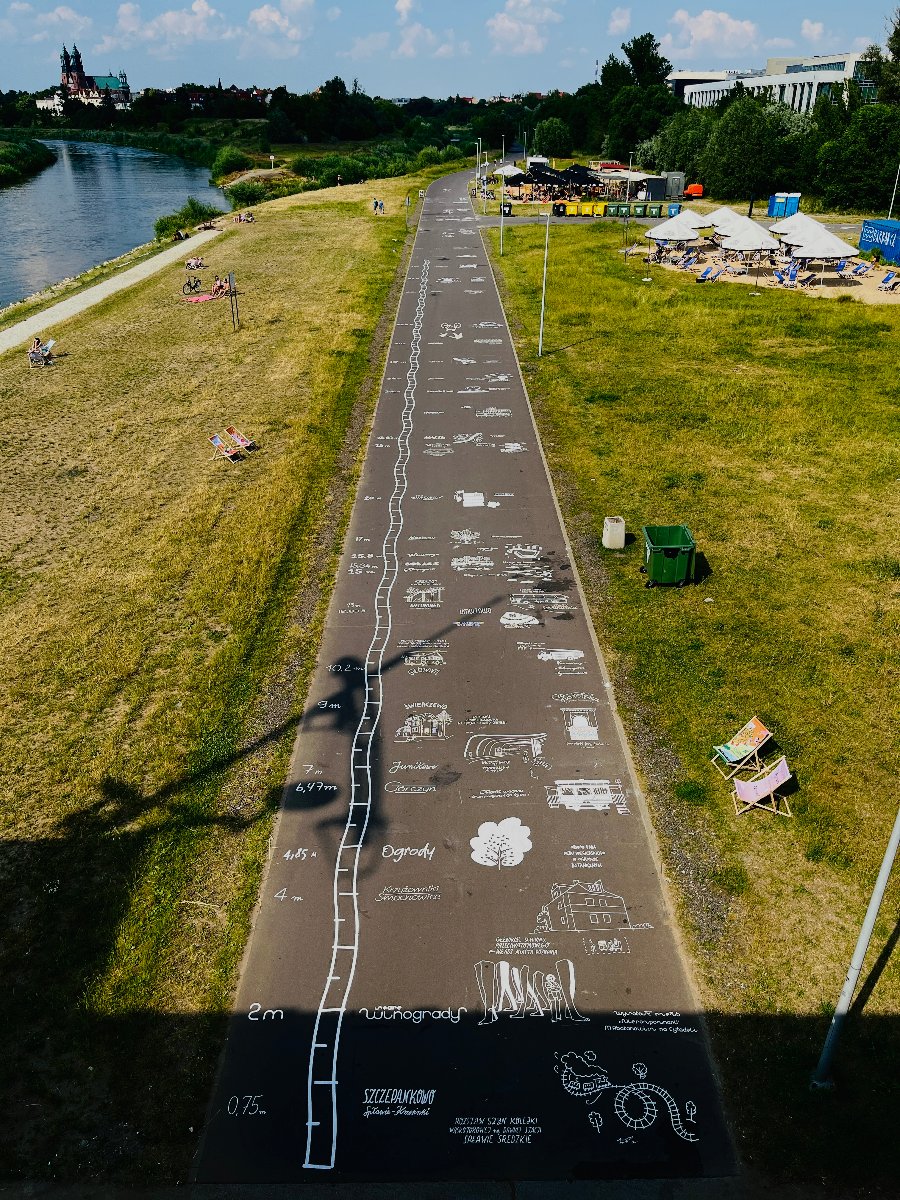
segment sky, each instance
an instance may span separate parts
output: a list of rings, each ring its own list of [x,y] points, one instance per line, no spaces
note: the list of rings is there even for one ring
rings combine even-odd
[[[38,90],[58,83],[60,46],[78,42],[88,74],[127,72],[131,88],[170,87],[185,81],[274,87],[282,83],[295,92],[307,92],[334,75],[357,80],[365,92],[386,97],[467,95],[480,98],[525,91],[574,90],[594,77],[595,65],[631,37],[652,30],[676,68],[710,69],[763,67],[768,56],[856,51],[885,40],[885,21],[896,0],[862,0],[853,6],[833,0],[799,0],[787,10],[775,0],[728,1],[728,10],[677,6],[677,0],[648,0],[639,6],[593,0],[78,0],[54,5],[52,0],[0,0],[0,89]]]

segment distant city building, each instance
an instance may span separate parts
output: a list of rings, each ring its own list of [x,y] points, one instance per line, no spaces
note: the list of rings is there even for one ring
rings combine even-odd
[[[686,88],[691,86],[733,81],[738,78],[743,79],[764,73],[762,69],[756,70],[722,70],[704,71],[684,69],[672,71],[666,78],[666,83],[670,90],[679,98],[684,98]]]
[[[71,56],[65,46],[60,57],[61,71],[61,87],[51,95],[37,102],[38,107],[58,112],[62,111],[63,101],[67,98],[76,99],[83,103],[99,107],[109,97],[116,109],[127,110],[131,102],[131,93],[125,72],[121,70],[118,75],[88,76],[85,72],[80,52],[74,44]]]
[[[774,101],[786,104],[796,112],[810,112],[819,96],[836,94],[851,80],[858,86],[864,102],[871,103],[877,99],[876,87],[866,73],[866,65],[861,54],[833,54],[805,57],[768,58],[765,72],[742,75],[740,81],[745,89],[755,95],[767,95]],[[723,78],[716,80],[686,84],[683,93],[685,103],[695,107],[708,107],[714,105],[736,86],[738,78]]]

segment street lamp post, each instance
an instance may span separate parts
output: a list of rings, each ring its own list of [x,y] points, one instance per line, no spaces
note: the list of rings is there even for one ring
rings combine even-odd
[[[547,214],[547,223],[545,237],[545,248],[543,270],[543,276],[539,334],[539,338],[538,357],[542,355],[545,309],[546,290],[548,259],[549,237],[550,222],[552,207]]]
[[[898,185],[898,181],[900,181],[900,163],[898,163],[898,168],[896,176],[888,215],[888,220],[891,220],[894,203],[896,198]]]
[[[501,191],[500,214],[500,255],[503,256],[504,234],[504,204],[505,194],[504,190],[505,180],[505,175],[501,175]]]

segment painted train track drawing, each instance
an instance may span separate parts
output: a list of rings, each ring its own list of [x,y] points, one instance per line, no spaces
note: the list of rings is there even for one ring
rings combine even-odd
[[[404,522],[403,503],[408,487],[407,473],[430,263],[424,260],[421,270],[413,325],[397,455],[393,470],[393,488],[388,507],[388,525],[382,545],[382,574],[375,592],[375,626],[366,659],[364,705],[351,745],[351,788],[346,821],[336,856],[333,884],[333,940],[330,965],[315,1018],[310,1050],[307,1083],[307,1127],[304,1168],[329,1170],[334,1168],[337,1145],[338,1056],[342,1026],[358,960],[360,927],[357,883],[360,857],[373,807],[373,743],[382,712],[382,664],[392,627],[391,595],[399,574],[398,543]]]
[[[592,1050],[582,1054],[571,1051],[557,1056],[558,1060],[555,1070],[560,1077],[562,1085],[568,1094],[583,1100],[592,1110],[589,1115],[590,1124],[598,1134],[603,1126],[603,1117],[594,1107],[605,1093],[613,1093],[613,1107],[616,1116],[626,1128],[639,1133],[651,1127],[659,1117],[660,1103],[666,1109],[673,1132],[686,1142],[699,1142],[699,1137],[685,1127],[677,1104],[670,1092],[659,1085],[646,1082],[647,1066],[641,1062],[632,1065],[636,1080],[616,1084],[610,1079],[605,1069],[597,1064],[596,1055]],[[692,1124],[696,1117],[696,1106],[691,1100],[685,1104],[685,1119]]]

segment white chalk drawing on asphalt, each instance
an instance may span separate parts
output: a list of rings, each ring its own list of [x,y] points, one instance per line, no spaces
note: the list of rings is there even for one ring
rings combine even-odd
[[[500,448],[500,452],[506,454],[516,454],[526,452],[527,448],[523,443],[514,441],[506,441]]]
[[[611,932],[620,933],[632,929],[624,898],[604,888],[601,879],[586,883],[576,880],[569,884],[561,883],[551,885],[551,900],[538,911],[534,933],[539,934],[550,933],[586,933]]]
[[[404,523],[403,503],[408,489],[407,470],[416,397],[423,324],[427,300],[430,263],[426,258],[421,267],[416,308],[412,326],[401,429],[397,439],[397,454],[393,471],[394,487],[387,504],[388,525],[382,545],[382,576],[374,591],[375,623],[365,660],[365,688],[359,720],[350,747],[350,787],[346,818],[335,857],[332,891],[333,940],[329,964],[313,1026],[307,1072],[307,1134],[303,1165],[305,1169],[334,1170],[338,1133],[338,1079],[336,1074],[342,1026],[358,961],[360,934],[359,895],[359,864],[373,807],[373,764],[375,737],[383,708],[382,679],[383,660],[392,628],[391,594],[398,577],[398,546]]]
[[[500,624],[506,628],[517,629],[539,626],[540,624],[539,618],[527,613],[508,611],[499,618]]]
[[[594,743],[599,742],[599,730],[597,716],[597,707],[593,705],[566,706],[562,710],[568,740],[571,744]]]
[[[480,445],[484,436],[481,432],[474,432],[472,433],[458,433],[453,435],[453,442],[457,445],[465,445],[469,444]]]
[[[545,785],[547,793],[548,807],[553,808],[564,808],[570,811],[582,811],[592,809],[596,811],[606,811],[614,806],[621,815],[629,815],[625,793],[620,780],[596,779],[566,779],[554,781],[554,785]]]
[[[451,455],[455,452],[450,445],[437,444],[426,447],[422,453],[429,456],[438,457]]]
[[[511,409],[489,406],[483,409],[476,410],[476,417],[481,418],[505,418],[511,416]],[[508,379],[508,376],[503,376],[502,379]]]
[[[523,591],[511,594],[508,599],[512,605],[525,608],[531,608],[540,607],[552,612],[572,612],[572,604],[568,596],[560,593],[548,593],[537,591]]]
[[[540,558],[544,547],[537,544],[528,544],[516,543],[505,547],[505,556],[510,559],[522,562],[533,562]]]
[[[499,502],[494,500],[490,501],[486,501],[484,492],[457,490],[454,495],[455,502],[462,503],[464,508],[482,507],[495,508],[499,507]]]
[[[468,529],[451,530],[451,539],[459,545],[473,545],[477,543],[481,536],[479,532]]]
[[[590,1020],[578,1011],[575,1001],[576,982],[574,963],[569,959],[559,959],[554,963],[555,970],[547,972],[535,969],[529,965],[513,966],[505,958],[498,961],[484,959],[474,964],[475,976],[482,1002],[484,1014],[478,1025],[494,1024],[502,1014],[508,1014],[511,1019],[523,1019],[526,1015],[542,1017],[549,1014],[553,1023],[561,1021],[584,1022]]]
[[[465,555],[451,559],[451,568],[470,576],[487,574],[493,572],[495,565],[494,560],[486,555]]]
[[[427,674],[436,675],[445,663],[445,656],[441,651],[431,646],[427,646],[411,650],[403,656],[409,675],[414,676],[421,674]]]
[[[412,608],[437,608],[442,604],[444,587],[435,580],[431,579],[421,579],[415,581],[408,586],[405,593],[405,600]]]
[[[441,337],[453,340],[461,340],[463,336],[461,323],[441,323]]]
[[[550,770],[550,766],[543,754],[547,733],[523,734],[501,734],[488,733],[470,735],[467,741],[464,754],[467,761],[478,763],[486,772],[495,773],[506,771],[512,761],[518,759],[529,767],[532,777],[536,778],[535,769]]]
[[[464,289],[466,295],[478,295],[483,294],[483,291],[480,289]]]
[[[542,661],[567,662],[574,662],[583,660],[585,656],[584,651],[576,649],[556,648],[545,648],[538,651],[537,658]]]
[[[474,323],[472,327],[478,329],[499,329],[503,327],[501,323],[489,320],[485,320]]]
[[[480,865],[493,868],[511,868],[520,864],[526,855],[532,848],[530,837],[531,830],[516,817],[508,817],[498,822],[486,821],[479,826],[477,835],[470,839],[471,859]]]
[[[464,358],[454,357],[453,360],[455,362],[462,365],[472,365],[476,363],[476,360],[471,358]]]
[[[452,723],[452,719],[444,706],[438,705],[430,705],[419,711],[408,713],[396,733],[394,741],[405,742],[437,740],[445,740],[450,737],[449,728]]]
[[[608,1072],[597,1064],[597,1056],[592,1050],[581,1053],[571,1051],[555,1055],[557,1063],[554,1069],[559,1076],[563,1087],[568,1094],[582,1100],[592,1109],[587,1119],[598,1135],[603,1127],[603,1116],[594,1107],[606,1093],[614,1093],[613,1106],[615,1116],[628,1128],[639,1133],[651,1127],[658,1118],[660,1105],[654,1097],[658,1097],[667,1112],[673,1132],[687,1142],[699,1142],[699,1137],[685,1127],[677,1103],[669,1091],[656,1084],[646,1082],[648,1070],[644,1063],[634,1063],[632,1069],[638,1082],[615,1083],[609,1077]],[[695,1123],[697,1108],[693,1101],[687,1101],[685,1107],[686,1121]]]

